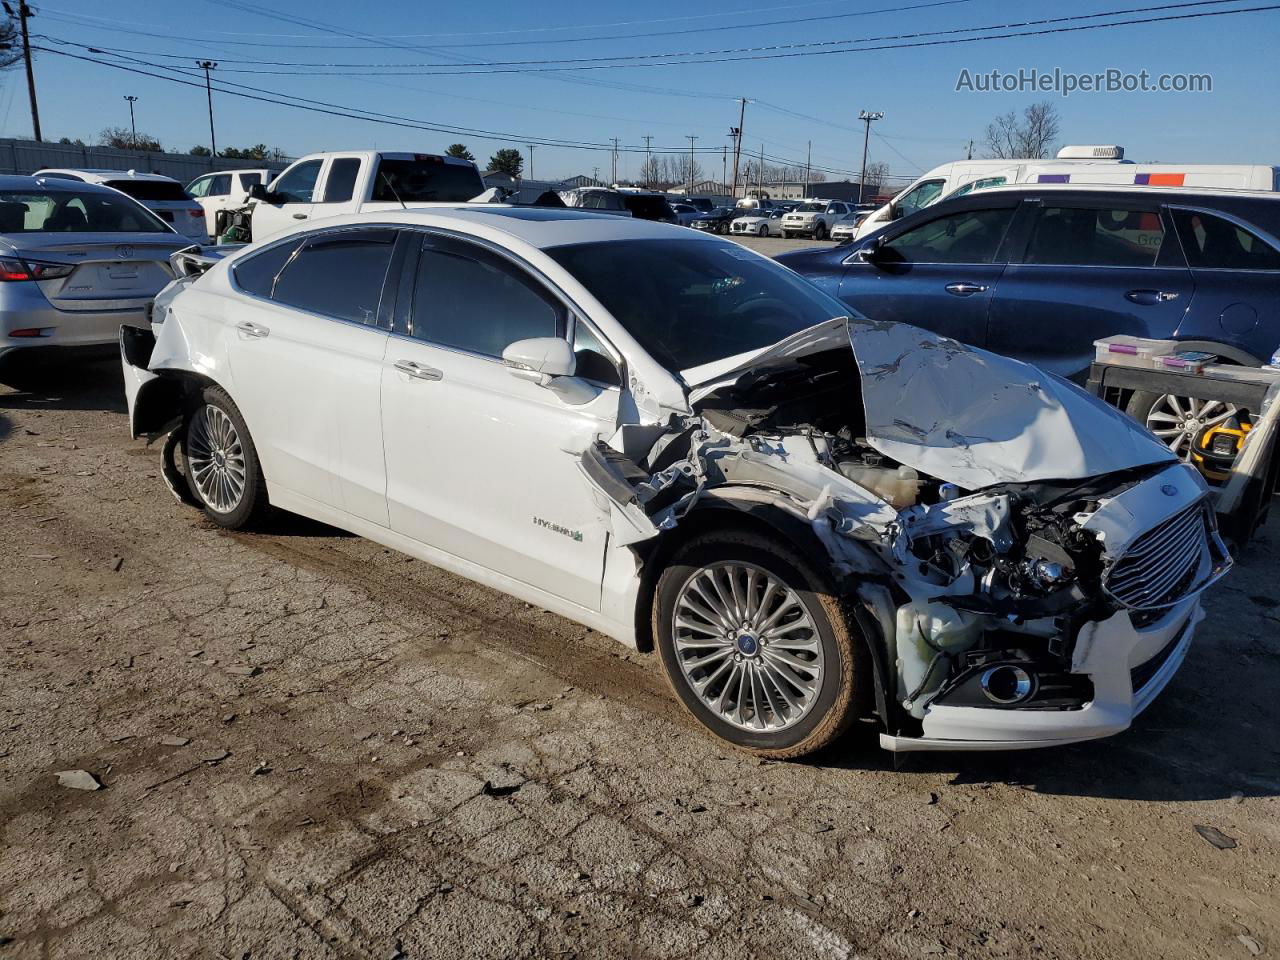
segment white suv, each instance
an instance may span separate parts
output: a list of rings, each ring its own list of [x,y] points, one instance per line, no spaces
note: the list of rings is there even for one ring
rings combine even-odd
[[[149,209],[179,232],[197,243],[206,244],[211,241],[205,225],[204,209],[192,199],[178,181],[167,176],[129,171],[94,169],[59,169],[51,168],[38,171],[32,175],[37,178],[51,178],[98,184],[115,189],[131,197]]]
[[[797,207],[782,218],[782,232],[784,237],[790,238],[798,235],[811,237],[816,240],[828,239],[835,225],[850,215],[852,206],[843,202],[816,199],[804,201]]]
[[[229,170],[218,171],[200,176],[187,185],[187,192],[204,210],[207,230],[210,236],[217,236],[217,215],[220,210],[242,207],[247,203],[250,189],[256,185],[263,186],[272,180],[272,174],[267,168],[259,169]]]

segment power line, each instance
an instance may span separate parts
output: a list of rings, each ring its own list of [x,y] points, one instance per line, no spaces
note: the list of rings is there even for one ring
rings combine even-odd
[[[266,61],[239,61],[256,65],[326,68],[322,70],[275,71],[238,69],[231,72],[271,75],[319,76],[333,75],[332,70],[366,69],[395,71],[381,75],[412,76],[400,71],[433,67],[420,75],[467,75],[488,73],[543,72],[568,72],[634,65],[644,66],[760,60],[947,45],[1024,36],[1033,36],[1266,11],[1280,8],[1280,4],[1126,20],[1029,31],[1024,28],[1069,23],[1135,14],[1237,3],[1242,0],[1186,0],[1182,2],[969,27],[878,36],[726,48],[712,50],[624,54],[610,56],[496,61],[473,61],[402,63]],[[876,43],[882,46],[842,49],[850,45]],[[1022,32],[989,35],[995,30],[1017,30]],[[241,10],[245,8],[235,0],[222,0]],[[531,68],[527,69],[457,69],[459,68]],[[175,54],[157,54],[162,57],[179,57]],[[963,34],[988,34],[983,36],[957,36]],[[401,49],[420,49],[401,44]],[[336,28],[323,29],[341,33]]]

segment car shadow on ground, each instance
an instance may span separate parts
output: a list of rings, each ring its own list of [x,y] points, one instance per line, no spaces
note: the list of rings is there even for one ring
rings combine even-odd
[[[64,410],[95,410],[119,413],[127,413],[122,374],[118,359],[103,358],[60,366],[45,362],[16,371],[12,364],[0,373],[0,409],[35,410],[45,409]]]
[[[1041,794],[1149,801],[1200,801],[1233,797],[1280,797],[1280,756],[1268,731],[1275,729],[1274,691],[1280,687],[1280,663],[1274,656],[1252,657],[1194,646],[1185,665],[1159,699],[1123,733],[1102,740],[1027,751],[910,753],[891,754],[877,749],[876,736],[860,729],[808,761],[823,768],[856,771],[895,771],[900,776],[949,774],[951,785],[1009,784]]]

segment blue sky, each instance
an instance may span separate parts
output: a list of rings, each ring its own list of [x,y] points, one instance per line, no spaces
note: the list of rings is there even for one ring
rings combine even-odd
[[[526,61],[750,48],[941,31],[1160,5],[1163,0],[1087,0],[1070,4],[1018,0],[655,0],[643,5],[560,0],[511,6],[397,1],[356,5],[329,0],[191,0],[181,5],[115,0],[108,6],[83,0],[54,0],[38,6],[31,31],[64,42],[56,48],[101,58],[67,42],[136,52],[111,55],[187,68],[199,57],[220,61],[216,79],[426,122],[555,140],[640,146],[648,134],[655,148],[686,148],[692,134],[698,147],[719,150],[739,112],[734,97],[747,96],[744,150],[802,162],[811,139],[814,166],[853,170],[861,161],[860,109],[884,111],[869,153],[904,178],[961,155],[995,115],[1046,98],[1062,113],[1062,143],[1122,143],[1133,160],[1280,163],[1275,53],[1280,36],[1280,10],[984,42],[857,53],[547,73],[513,72],[453,75],[409,76],[419,66],[392,76],[361,76],[360,64]],[[40,52],[36,66],[44,135],[92,140],[105,125],[128,125],[126,94],[137,95],[138,127],[176,150],[209,142],[204,90]],[[405,129],[214,94],[219,146],[266,143],[292,153],[359,147],[435,151],[461,139],[483,163],[496,148],[518,145],[490,137]],[[1091,73],[1106,70],[1207,73],[1213,77],[1212,93],[1078,93],[1065,99],[1052,94],[955,92],[959,72],[1030,69]],[[546,145],[535,148],[534,175],[547,178],[610,170],[610,151]],[[15,68],[0,76],[0,133],[11,137],[31,134],[23,73]],[[1117,17],[1128,19],[1259,6],[1267,0],[1234,1]],[[643,155],[622,152],[618,176],[635,175]],[[720,158],[700,156],[706,174],[719,176]],[[310,67],[234,63],[235,59],[303,63]]]

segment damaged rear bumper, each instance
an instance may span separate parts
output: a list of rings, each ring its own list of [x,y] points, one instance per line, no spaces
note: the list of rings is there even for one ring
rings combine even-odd
[[[1196,595],[1173,608],[1155,624],[1140,628],[1134,627],[1129,613],[1121,610],[1106,620],[1088,625],[1081,633],[1072,672],[1088,676],[1094,687],[1094,698],[1079,709],[1044,710],[931,705],[923,719],[923,735],[917,738],[880,734],[881,747],[894,752],[931,751],[981,751],[1027,749],[1070,744],[1114,735],[1128,728],[1135,717],[1148,707],[1174,676],[1184,660],[1196,628],[1205,615]]]

